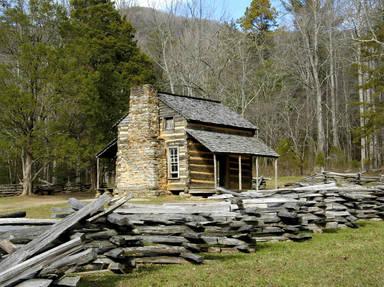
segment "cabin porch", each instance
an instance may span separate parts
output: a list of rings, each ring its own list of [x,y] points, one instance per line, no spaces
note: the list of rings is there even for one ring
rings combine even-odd
[[[189,135],[188,142],[189,165],[190,177],[189,194],[205,194],[215,192],[218,187],[236,191],[251,190],[258,190],[261,184],[255,184],[259,182],[261,178],[260,169],[260,160],[267,159],[274,164],[274,184],[277,189],[277,177],[278,175],[277,162],[278,155],[271,149],[255,137],[252,137],[201,130],[195,130],[187,129]]]
[[[258,156],[235,154],[220,154],[212,153],[215,167],[214,181],[216,182],[215,189],[218,187],[222,187],[226,189],[239,191],[246,190],[255,190],[262,189],[262,182],[264,178],[261,173],[260,165],[259,164],[260,160],[264,160],[267,158]],[[274,167],[274,178],[275,188],[277,188],[277,159],[273,158],[272,160]]]
[[[117,145],[117,141],[118,140],[114,139],[102,150],[96,155],[96,187],[98,194],[103,194],[101,193],[108,192],[113,193],[115,185],[115,179],[116,175],[115,171],[116,167]]]

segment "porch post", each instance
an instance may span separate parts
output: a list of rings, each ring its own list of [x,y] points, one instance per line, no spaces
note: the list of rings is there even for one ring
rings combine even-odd
[[[217,168],[216,155],[217,154],[213,153],[214,169],[214,187],[216,191],[217,188]]]
[[[241,156],[240,154],[238,159],[239,165],[239,191],[243,190],[242,189],[242,161]]]
[[[277,166],[278,162],[278,161],[277,157],[274,161],[275,178],[274,181],[275,179],[275,189],[279,188],[278,187],[277,181],[278,173],[278,164]]]
[[[255,159],[256,176],[256,191],[260,190],[259,189],[258,183],[260,182],[258,182],[259,176],[259,169],[258,156],[256,156]]]
[[[100,186],[100,161],[99,157],[96,157],[97,163],[96,161],[97,166],[96,167],[97,171],[96,169],[97,176],[96,187],[97,191],[99,190]]]

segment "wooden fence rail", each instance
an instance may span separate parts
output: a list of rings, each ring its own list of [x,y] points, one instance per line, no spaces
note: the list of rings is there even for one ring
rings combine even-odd
[[[22,192],[22,185],[20,184],[3,184],[1,185],[0,186],[0,197],[12,196],[16,196],[21,194]]]

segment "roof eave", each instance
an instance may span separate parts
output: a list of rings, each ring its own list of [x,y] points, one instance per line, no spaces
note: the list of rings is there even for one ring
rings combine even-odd
[[[255,126],[253,128],[249,127],[243,127],[232,125],[218,124],[207,121],[192,120],[187,118],[186,119],[187,121],[192,123],[196,123],[207,124],[218,127],[229,127],[243,130],[252,131],[259,131],[259,128]]]
[[[116,144],[117,144],[117,138],[113,140],[108,143],[101,151],[96,154],[96,158],[101,158],[101,156],[113,146]]]

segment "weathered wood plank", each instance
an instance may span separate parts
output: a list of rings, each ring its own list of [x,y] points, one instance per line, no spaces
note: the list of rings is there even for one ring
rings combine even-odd
[[[21,218],[0,218],[0,225],[46,225],[52,225],[57,223],[61,221],[60,220],[52,219],[41,219]]]
[[[55,286],[62,287],[76,287],[79,285],[81,278],[80,276],[68,276],[63,278],[62,278],[55,282]]]
[[[8,269],[29,258],[42,250],[61,235],[80,221],[88,216],[93,214],[111,200],[110,196],[106,194],[102,194],[99,198],[85,206],[78,211],[72,214],[66,218],[52,226],[51,228],[42,234],[7,257],[7,258],[0,262],[0,270],[4,270]]]
[[[4,270],[0,274],[0,286],[8,286],[23,279],[26,279],[40,270],[45,266],[74,252],[80,250],[81,246],[81,238],[76,238],[72,240],[58,246],[22,262],[22,263],[3,267],[1,270]],[[26,258],[25,254],[20,254],[19,250],[22,250],[22,247],[5,259],[2,263],[13,255],[17,254],[21,257]]]
[[[169,256],[173,255],[177,256],[187,251],[184,247],[178,246],[157,245],[155,246],[131,247],[123,248],[121,253],[120,256],[127,257],[146,257],[165,256]]]
[[[20,225],[13,226],[3,225],[5,226],[0,226],[0,239],[8,239],[13,243],[22,243],[20,244],[26,243],[32,240],[37,236],[41,234],[50,228],[52,227],[48,225],[35,226],[31,225],[24,226]]]
[[[143,234],[148,235],[146,234],[155,235],[165,235],[163,236],[170,235],[179,235],[186,232],[191,232],[190,228],[184,225],[177,225],[171,226],[173,225],[170,225],[166,226],[137,226],[133,231],[134,233],[139,235]]]
[[[54,274],[61,273],[60,269],[64,268],[65,270],[70,268],[73,265],[83,265],[88,263],[96,259],[97,257],[97,253],[94,248],[90,248],[88,249],[73,255],[69,256],[67,256],[59,260],[57,260],[45,268],[40,272],[40,276],[45,276],[49,274]]]
[[[68,201],[68,203],[72,209],[77,210],[79,210],[85,206],[86,205],[78,200],[79,199],[73,198],[69,198]]]
[[[180,254],[181,257],[193,263],[198,264],[202,264],[204,261],[203,257],[192,253],[190,252],[185,252]]]
[[[128,195],[122,198],[117,201],[111,206],[104,211],[101,212],[95,215],[88,219],[87,220],[88,222],[92,222],[101,217],[109,214],[113,212],[113,211],[121,206],[126,203],[129,199],[133,198],[133,196],[132,194],[128,194]]]
[[[135,204],[131,204],[125,205],[115,211],[118,213],[127,214],[179,214],[186,214],[209,213],[213,213],[226,212],[230,211],[230,203],[226,202],[210,204],[184,204],[186,205],[176,204],[151,205]]]
[[[15,245],[11,242],[8,240],[1,240],[0,243],[0,249],[1,249],[7,253],[7,254],[11,254],[12,253],[17,249]]]
[[[54,280],[48,279],[30,279],[25,281],[24,281],[16,285],[15,287],[46,287],[50,286],[53,281]]]

